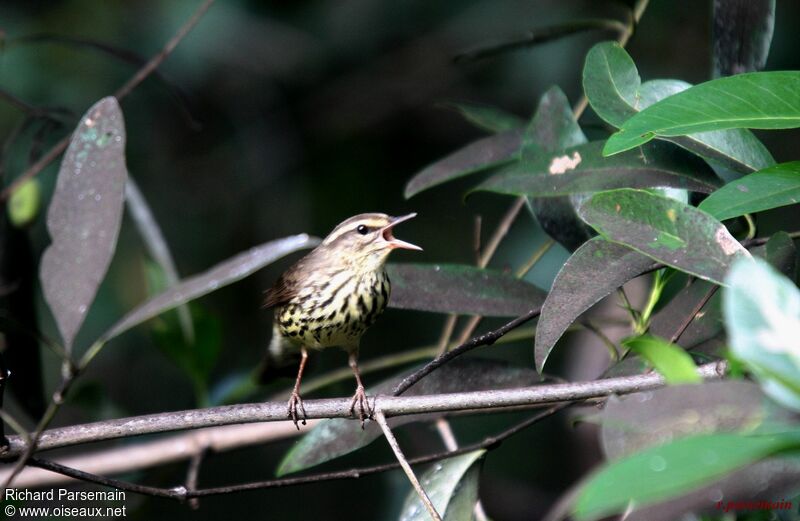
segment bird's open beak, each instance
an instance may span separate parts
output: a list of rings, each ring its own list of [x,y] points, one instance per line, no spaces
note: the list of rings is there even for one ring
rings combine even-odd
[[[416,213],[412,213],[407,215],[392,218],[391,223],[381,230],[381,234],[383,238],[388,244],[388,247],[422,251],[422,248],[413,244],[394,238],[392,230],[394,226],[410,219],[416,216]]]

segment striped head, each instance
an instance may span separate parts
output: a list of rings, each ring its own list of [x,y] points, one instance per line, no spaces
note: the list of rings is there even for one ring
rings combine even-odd
[[[382,267],[391,251],[397,249],[423,250],[418,246],[395,238],[393,234],[393,227],[416,216],[416,213],[395,217],[380,213],[367,213],[354,216],[339,224],[324,240],[318,249],[325,250],[327,254],[341,256],[340,258],[364,271],[378,270]]]

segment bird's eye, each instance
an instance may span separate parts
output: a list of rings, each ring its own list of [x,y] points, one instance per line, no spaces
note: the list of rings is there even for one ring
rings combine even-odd
[[[367,235],[369,231],[369,228],[366,226],[362,224],[363,225],[359,225],[356,229],[357,232],[362,235]]]

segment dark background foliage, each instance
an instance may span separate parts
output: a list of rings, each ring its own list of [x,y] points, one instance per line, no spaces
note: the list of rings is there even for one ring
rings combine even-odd
[[[487,230],[497,222],[509,200],[484,193],[462,202],[463,183],[449,184],[404,201],[403,184],[419,169],[481,135],[443,102],[468,101],[496,105],[527,119],[542,93],[556,83],[574,103],[581,94],[580,76],[585,52],[608,34],[592,32],[482,60],[454,63],[456,54],[487,42],[523,35],[530,29],[577,18],[624,16],[624,7],[615,1],[387,1],[373,0],[268,2],[233,0],[216,4],[160,70],[165,81],[151,77],[122,103],[128,133],[127,166],[153,208],[183,276],[202,271],[214,263],[266,240],[304,231],[321,236],[346,217],[363,211],[420,212],[398,232],[426,249],[423,254],[397,253],[395,260],[473,263],[473,219],[479,213]],[[120,58],[123,50],[145,59],[155,52],[195,7],[197,2],[148,0],[137,2],[76,0],[59,2],[7,1],[0,4],[0,26],[5,42],[0,59],[0,88],[36,106],[68,108],[61,125],[29,124],[3,157],[5,175],[12,179],[28,165],[31,156],[69,132],[87,107],[119,86],[137,67]],[[270,335],[270,315],[260,308],[261,293],[292,260],[287,258],[244,281],[198,301],[198,329],[212,367],[200,393],[177,356],[162,346],[176,337],[153,332],[170,323],[147,324],[113,341],[79,384],[76,403],[59,416],[56,424],[193,407],[213,402],[229,383],[256,366]],[[572,427],[565,416],[509,440],[486,461],[480,495],[493,519],[535,519],[600,457],[591,426]],[[198,512],[168,500],[130,498],[128,517],[144,519],[264,517],[269,519],[394,518],[408,486],[399,472],[362,479],[204,499]],[[628,49],[644,79],[675,77],[697,84],[711,77],[711,3],[652,1]],[[149,293],[145,251],[126,214],[118,250],[76,345],[83,346]],[[363,359],[437,341],[442,317],[392,309],[364,339]],[[270,478],[291,441],[210,456],[202,467],[201,486]],[[800,9],[795,2],[780,1],[767,70],[800,69],[796,38]],[[493,267],[503,269],[518,264],[545,238],[533,219],[519,218]],[[488,419],[456,419],[453,424],[460,441],[473,441],[507,423],[512,413]],[[778,162],[793,159],[799,132],[759,133]],[[416,426],[400,433],[409,453],[438,449],[439,440],[429,427]],[[568,253],[556,246],[527,278],[546,289]],[[159,485],[183,481],[184,463],[155,468],[137,479]],[[10,103],[0,103],[0,136],[10,136],[25,114]],[[532,366],[532,342],[524,341],[490,354]],[[350,465],[392,458],[384,442],[334,464]],[[571,377],[595,378],[603,365],[570,365],[561,349],[556,360]],[[48,241],[41,217],[30,230],[31,250],[37,260]],[[332,351],[316,357],[314,373],[344,365],[344,354]],[[58,376],[58,360],[44,351],[45,382],[50,389]],[[39,175],[47,201],[57,172],[56,163]],[[57,337],[51,316],[41,301],[36,304],[47,334]],[[581,121],[588,130],[602,123],[589,110]],[[262,399],[288,382],[277,383],[249,399]],[[350,382],[325,392],[336,396],[350,393]],[[119,51],[109,54],[85,42],[108,44]],[[777,222],[793,214],[776,210],[769,215]],[[575,334],[574,343],[586,343],[588,336]],[[592,345],[599,360],[604,350]]]

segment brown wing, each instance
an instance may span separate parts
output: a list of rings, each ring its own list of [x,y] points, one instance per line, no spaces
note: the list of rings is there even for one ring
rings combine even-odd
[[[265,308],[270,308],[277,305],[283,304],[291,300],[296,293],[296,285],[292,283],[291,279],[287,277],[286,273],[277,280],[273,286],[265,291],[265,298],[263,306]]]

